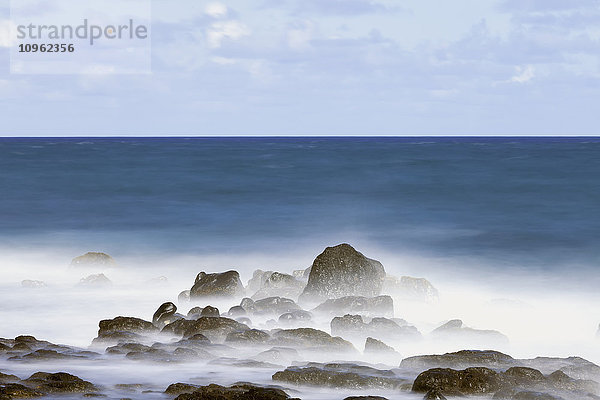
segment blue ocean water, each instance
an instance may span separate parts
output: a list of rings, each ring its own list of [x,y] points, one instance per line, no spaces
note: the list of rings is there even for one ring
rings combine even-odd
[[[272,248],[285,249],[325,240],[321,247],[355,239],[393,251],[409,250],[426,254],[472,256],[493,259],[511,265],[537,264],[550,268],[566,265],[600,266],[600,138],[418,138],[0,138],[0,239],[4,244],[71,245],[111,248],[113,252],[142,251],[163,251],[212,252]]]

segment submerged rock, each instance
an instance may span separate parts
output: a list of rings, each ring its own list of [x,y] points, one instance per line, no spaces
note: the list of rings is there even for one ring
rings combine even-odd
[[[370,298],[359,296],[348,296],[337,299],[331,299],[326,301],[315,308],[312,312],[332,315],[361,314],[359,315],[378,317],[376,316],[392,317],[394,313],[393,299],[389,296],[379,296]]]
[[[259,330],[255,329],[251,329],[240,332],[233,332],[228,334],[225,341],[231,343],[246,343],[250,344],[265,343],[270,339],[270,335],[266,332]]]
[[[288,324],[296,322],[302,322],[302,323],[306,322],[311,321],[312,315],[310,312],[302,310],[297,310],[289,312],[280,315],[278,319],[280,323],[284,323]]]
[[[337,388],[364,389],[374,388],[383,389],[397,389],[407,381],[395,375],[392,371],[386,370],[380,370],[370,367],[353,364],[342,364],[334,363],[326,364],[310,363],[305,366],[295,366],[289,367],[282,371],[275,373],[272,378],[273,380],[286,382],[301,385],[319,386]]]
[[[366,257],[347,244],[343,244],[326,248],[313,262],[309,276],[308,282],[302,294],[303,301],[311,302],[315,299],[330,299],[348,296],[362,296],[369,297],[378,296],[381,292],[386,274],[383,265],[379,262]]]
[[[284,313],[292,312],[301,309],[292,299],[277,297],[270,297],[254,301],[253,299],[247,298],[242,299],[240,306],[247,313],[251,315],[253,314],[262,315],[269,315],[278,316]]]
[[[71,262],[71,266],[76,267],[113,267],[117,265],[115,260],[109,255],[104,253],[98,252],[89,252],[81,256],[74,258]]]
[[[205,297],[228,297],[243,296],[244,292],[244,288],[241,282],[238,271],[228,271],[221,273],[212,273],[208,274],[204,272],[200,272],[197,276],[194,284],[190,292],[190,298],[195,299]]]
[[[404,300],[419,301],[429,303],[436,303],[439,299],[439,295],[438,291],[429,281],[424,278],[416,278],[407,276],[403,276],[399,279],[391,276],[387,276],[383,286],[383,292],[390,295],[399,300]]]
[[[44,395],[44,393],[34,389],[28,387],[21,384],[13,383],[9,383],[0,385],[0,399],[5,400],[5,399],[22,398],[28,398],[39,397]]]
[[[112,282],[103,274],[95,274],[81,279],[78,284],[79,286],[94,287],[107,287],[112,286]]]

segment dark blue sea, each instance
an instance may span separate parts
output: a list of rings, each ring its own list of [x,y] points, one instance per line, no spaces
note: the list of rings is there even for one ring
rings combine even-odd
[[[600,268],[600,138],[419,138],[0,138],[0,240],[6,247],[63,246],[104,249],[114,254],[175,252],[200,253],[288,250],[319,244],[319,248],[343,242],[373,245],[386,251],[420,253],[434,257],[461,256],[489,260],[491,265],[552,268]]]

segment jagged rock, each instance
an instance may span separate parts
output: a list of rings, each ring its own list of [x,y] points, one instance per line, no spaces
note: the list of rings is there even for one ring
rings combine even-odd
[[[427,280],[423,278],[418,278],[403,276],[399,279],[391,276],[387,276],[384,282],[382,292],[390,295],[399,300],[410,300],[431,303],[436,303],[439,299],[439,294],[437,289]]]
[[[282,390],[277,388],[266,388],[243,383],[234,385],[229,387],[225,387],[214,384],[206,386],[198,386],[193,392],[187,393],[183,393],[176,397],[175,400],[251,400],[286,400],[290,397]]]
[[[310,363],[305,366],[295,366],[289,367],[282,371],[275,373],[272,378],[273,380],[286,382],[301,385],[307,385],[340,388],[363,389],[375,388],[382,389],[396,389],[406,382],[403,379],[395,375],[392,371],[386,370],[379,370],[374,368],[353,364],[340,364],[334,363],[326,364]]]
[[[104,253],[98,252],[89,252],[81,256],[74,258],[71,262],[71,266],[76,267],[113,267],[117,265],[115,260],[109,255]]]
[[[280,323],[304,322],[311,321],[312,317],[312,313],[302,310],[297,310],[289,312],[280,315],[278,319]]]
[[[395,322],[389,319],[383,318],[374,318],[367,324],[360,315],[352,315],[348,314],[342,317],[337,317],[333,318],[330,324],[332,334],[338,336],[363,339],[370,335],[376,338],[392,338],[396,340],[402,338],[420,338],[420,334],[416,328],[411,326],[400,326]]]
[[[203,317],[219,317],[220,315],[218,308],[214,307],[213,307],[209,305],[203,308],[200,315]]]
[[[402,360],[400,368],[416,371],[422,371],[426,369],[439,368],[443,368],[464,369],[470,367],[487,367],[493,369],[502,369],[509,368],[516,365],[516,360],[510,356],[496,351],[463,350],[456,352],[448,353],[441,355],[427,355],[410,357]]]
[[[260,330],[254,329],[238,332],[232,332],[228,334],[225,341],[233,343],[265,343],[270,339],[270,335],[266,332]]]
[[[190,290],[183,290],[178,296],[178,303],[186,303],[190,301]]]
[[[38,289],[47,287],[46,283],[42,281],[34,280],[24,280],[21,282],[21,286],[25,288]]]
[[[313,328],[298,328],[296,329],[288,329],[278,331],[272,334],[273,339],[280,345],[302,347],[317,349],[321,349],[324,351],[355,351],[354,346],[349,342],[339,337],[333,337],[327,333]]]
[[[270,272],[262,274],[262,283],[259,289],[252,295],[252,299],[257,300],[270,297],[276,297],[297,298],[302,292],[306,284],[289,275],[278,272]]]
[[[105,287],[112,286],[112,282],[103,274],[95,274],[81,279],[78,284],[79,286],[94,287]]]
[[[99,390],[92,383],[70,374],[62,372],[57,373],[37,372],[32,375],[23,382],[34,387],[34,390],[49,393],[78,393],[95,392]]]
[[[357,314],[368,316],[374,316],[393,317],[394,310],[392,297],[388,296],[379,296],[370,298],[359,296],[349,296],[336,299],[331,299],[326,301],[315,308],[312,312],[332,315]]]
[[[456,319],[450,321],[435,329],[431,334],[435,337],[441,337],[445,339],[449,337],[456,339],[461,339],[469,342],[469,343],[486,341],[484,342],[492,342],[496,344],[508,344],[508,338],[500,332],[493,330],[481,330],[465,327],[461,320]]]
[[[387,345],[383,342],[373,338],[369,337],[365,340],[364,354],[379,354],[383,353],[392,354],[398,354],[393,347]]]
[[[502,382],[501,376],[496,372],[488,368],[482,367],[474,367],[463,370],[458,370],[437,368],[428,370],[418,375],[413,384],[412,391],[420,393],[427,393],[434,388],[446,395],[462,396],[463,395],[482,395],[494,393],[499,389]]]
[[[346,296],[364,296],[369,297],[378,296],[381,292],[386,274],[383,265],[378,261],[369,259],[346,243],[337,246],[326,248],[313,262],[309,276],[308,282],[302,294],[302,299],[311,303],[315,299],[331,299]]]
[[[156,326],[161,328],[165,325],[172,322],[171,317],[175,314],[177,310],[177,306],[171,302],[166,302],[161,305],[153,315],[152,323]]]
[[[231,332],[239,332],[249,330],[249,327],[234,320],[222,317],[201,317],[196,320],[179,320],[167,325],[163,328],[162,332],[182,336],[185,338],[189,338],[197,334],[202,334],[208,338],[213,342],[222,342]]]
[[[195,299],[205,297],[228,297],[243,296],[244,292],[244,288],[240,280],[239,273],[236,271],[229,271],[221,273],[214,273],[208,274],[204,272],[200,272],[197,276],[194,284],[190,292],[190,299]]]

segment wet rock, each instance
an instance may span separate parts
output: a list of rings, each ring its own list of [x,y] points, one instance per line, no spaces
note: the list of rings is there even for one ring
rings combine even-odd
[[[302,310],[297,310],[285,313],[280,315],[278,319],[280,323],[285,323],[302,322],[306,322],[311,321],[312,315],[310,312]]]
[[[158,332],[158,328],[148,321],[133,317],[126,317],[120,316],[113,319],[100,321],[99,326],[98,337],[94,339],[94,342],[108,342],[131,341],[138,341],[143,338],[142,334],[150,334]]]
[[[100,355],[93,352],[72,352],[64,353],[53,350],[43,349],[39,349],[30,353],[20,356],[10,357],[9,360],[16,361],[16,360],[29,361],[45,361],[56,360],[79,359],[88,358]]]
[[[367,324],[360,315],[352,315],[348,314],[342,317],[336,317],[330,322],[331,330],[333,335],[358,339],[363,339],[369,336],[381,339],[390,338],[395,340],[403,338],[420,338],[420,334],[416,328],[411,326],[400,326],[395,322],[389,319],[383,318],[374,318]]]
[[[368,337],[365,342],[364,354],[398,354],[393,347],[387,345],[383,342],[373,338],[369,337]]]
[[[202,313],[203,308],[201,307],[194,307],[190,309],[187,314],[188,319],[196,319],[200,317]]]
[[[177,396],[175,400],[285,400],[290,397],[282,390],[277,388],[268,388],[260,387],[248,384],[237,384],[229,387],[225,387],[214,384],[197,387],[192,393],[183,393]]]
[[[241,332],[232,332],[228,334],[225,341],[231,343],[246,343],[250,344],[265,343],[270,339],[270,335],[266,332],[259,330],[255,329],[251,329]]]
[[[208,274],[204,272],[200,272],[197,276],[194,284],[190,292],[190,296],[191,300],[206,297],[228,297],[243,296],[244,292],[244,288],[240,280],[239,273],[236,271],[229,271],[221,273],[212,273]]]
[[[37,372],[22,382],[24,382],[32,386],[38,391],[50,393],[77,393],[96,392],[98,389],[92,383],[70,374],[62,372],[57,373]]]
[[[275,297],[298,298],[307,284],[298,280],[293,276],[277,272],[270,272],[268,273],[264,273],[261,278],[262,282],[260,288],[252,295],[252,299],[256,300],[271,297]]]
[[[418,375],[413,384],[412,391],[419,393],[427,393],[431,390],[435,389],[447,395],[482,395],[494,393],[499,389],[502,382],[501,377],[498,373],[488,368],[482,367],[474,367],[463,370],[458,370],[437,368],[428,370]]]
[[[546,379],[542,373],[538,370],[532,368],[526,367],[512,367],[503,372],[503,377],[505,378],[505,382],[511,386],[520,386],[524,387],[531,386],[544,382]]]
[[[122,343],[117,345],[109,347],[105,350],[107,354],[126,354],[130,352],[141,352],[149,350],[152,347],[137,343]]]
[[[437,289],[427,280],[423,278],[416,278],[404,276],[399,279],[395,277],[387,276],[383,286],[383,293],[391,295],[396,299],[401,300],[419,301],[429,303],[436,303],[439,299],[439,294]]]
[[[21,286],[25,288],[38,289],[47,287],[46,283],[42,281],[34,280],[24,280],[21,282]]]
[[[589,393],[600,393],[600,384],[595,381],[591,380],[578,379],[574,379],[570,377],[562,371],[558,370],[547,376],[547,381],[553,388],[557,390],[575,392],[577,391]]]
[[[493,330],[481,330],[465,327],[461,320],[456,319],[450,321],[435,329],[431,334],[435,337],[439,337],[445,339],[451,338],[456,339],[461,339],[471,343],[475,342],[488,341],[499,344],[508,344],[508,338],[500,332]]]
[[[576,379],[583,379],[600,381],[600,366],[593,363],[580,357],[557,358],[545,357],[536,357],[535,359],[527,360],[519,360],[519,365],[526,366],[540,370],[543,374],[548,374],[553,372],[559,370],[565,373],[569,376]]]
[[[109,255],[104,253],[98,252],[89,252],[81,256],[74,258],[71,262],[71,266],[76,267],[113,267],[117,265],[115,260]]]
[[[319,349],[326,351],[347,352],[345,351],[356,351],[353,345],[349,342],[339,337],[333,337],[327,333],[313,328],[299,328],[295,329],[280,330],[272,334],[273,339],[277,344],[285,346],[292,346]]]
[[[20,381],[20,379],[18,376],[9,374],[5,374],[1,372],[0,373],[0,384],[15,383]]]
[[[345,296],[362,296],[369,297],[378,296],[381,292],[386,274],[383,265],[378,261],[369,259],[346,243],[337,246],[326,248],[313,262],[309,276],[308,282],[302,294],[303,300],[310,302],[317,298],[326,299],[338,298]]]
[[[203,359],[209,359],[215,357],[211,354],[203,349],[192,349],[184,347],[178,347],[171,351],[165,349],[152,346],[150,348],[138,351],[132,351],[126,354],[126,358],[139,361],[166,363],[178,363],[192,361],[197,361]]]
[[[375,317],[379,316],[388,317],[392,317],[394,312],[393,301],[390,296],[379,296],[370,298],[359,296],[348,296],[337,299],[331,299],[326,301],[315,308],[312,312],[333,315],[356,314]]]
[[[495,351],[463,350],[456,352],[448,353],[441,355],[427,355],[410,357],[401,361],[400,368],[421,371],[425,369],[438,368],[443,368],[464,369],[470,367],[487,367],[493,369],[502,369],[509,368],[516,365],[516,361],[511,356]]]
[[[310,363],[305,366],[295,366],[289,367],[282,371],[275,373],[272,378],[273,380],[291,383],[298,385],[306,385],[339,388],[362,389],[376,388],[383,389],[396,389],[406,382],[403,379],[395,375],[392,371],[386,370],[379,370],[374,368],[352,364],[339,364],[335,363],[325,364]]]
[[[230,308],[227,314],[230,317],[234,318],[244,316],[247,314],[246,310],[241,306],[234,306]]]
[[[300,307],[292,300],[287,298],[277,297],[270,297],[262,299],[253,302],[251,306],[247,300],[246,303],[246,307],[253,308],[253,313],[261,315],[276,315],[278,316],[284,313],[300,310]]]
[[[41,392],[28,387],[21,384],[13,383],[9,383],[0,385],[0,399],[5,400],[5,399],[22,398],[28,398],[39,397],[45,395]]]
[[[178,303],[186,303],[190,301],[190,290],[185,290],[178,294]]]
[[[180,320],[165,326],[162,331],[164,333],[170,333],[188,338],[200,333],[207,337],[213,342],[223,342],[229,333],[249,330],[249,327],[234,320],[222,317],[201,317],[196,320]]]
[[[214,307],[213,307],[209,305],[203,308],[200,315],[203,317],[219,317],[220,315],[218,308]]]
[[[152,323],[156,326],[160,328],[167,324],[172,322],[171,317],[175,314],[177,310],[177,306],[171,302],[166,302],[161,305],[153,315]]]
[[[78,286],[93,287],[107,287],[112,286],[112,282],[103,274],[95,274],[87,277],[83,278],[79,281]]]
[[[423,399],[426,400],[447,400],[445,396],[442,394],[440,390],[436,389],[430,389],[426,394]]]

